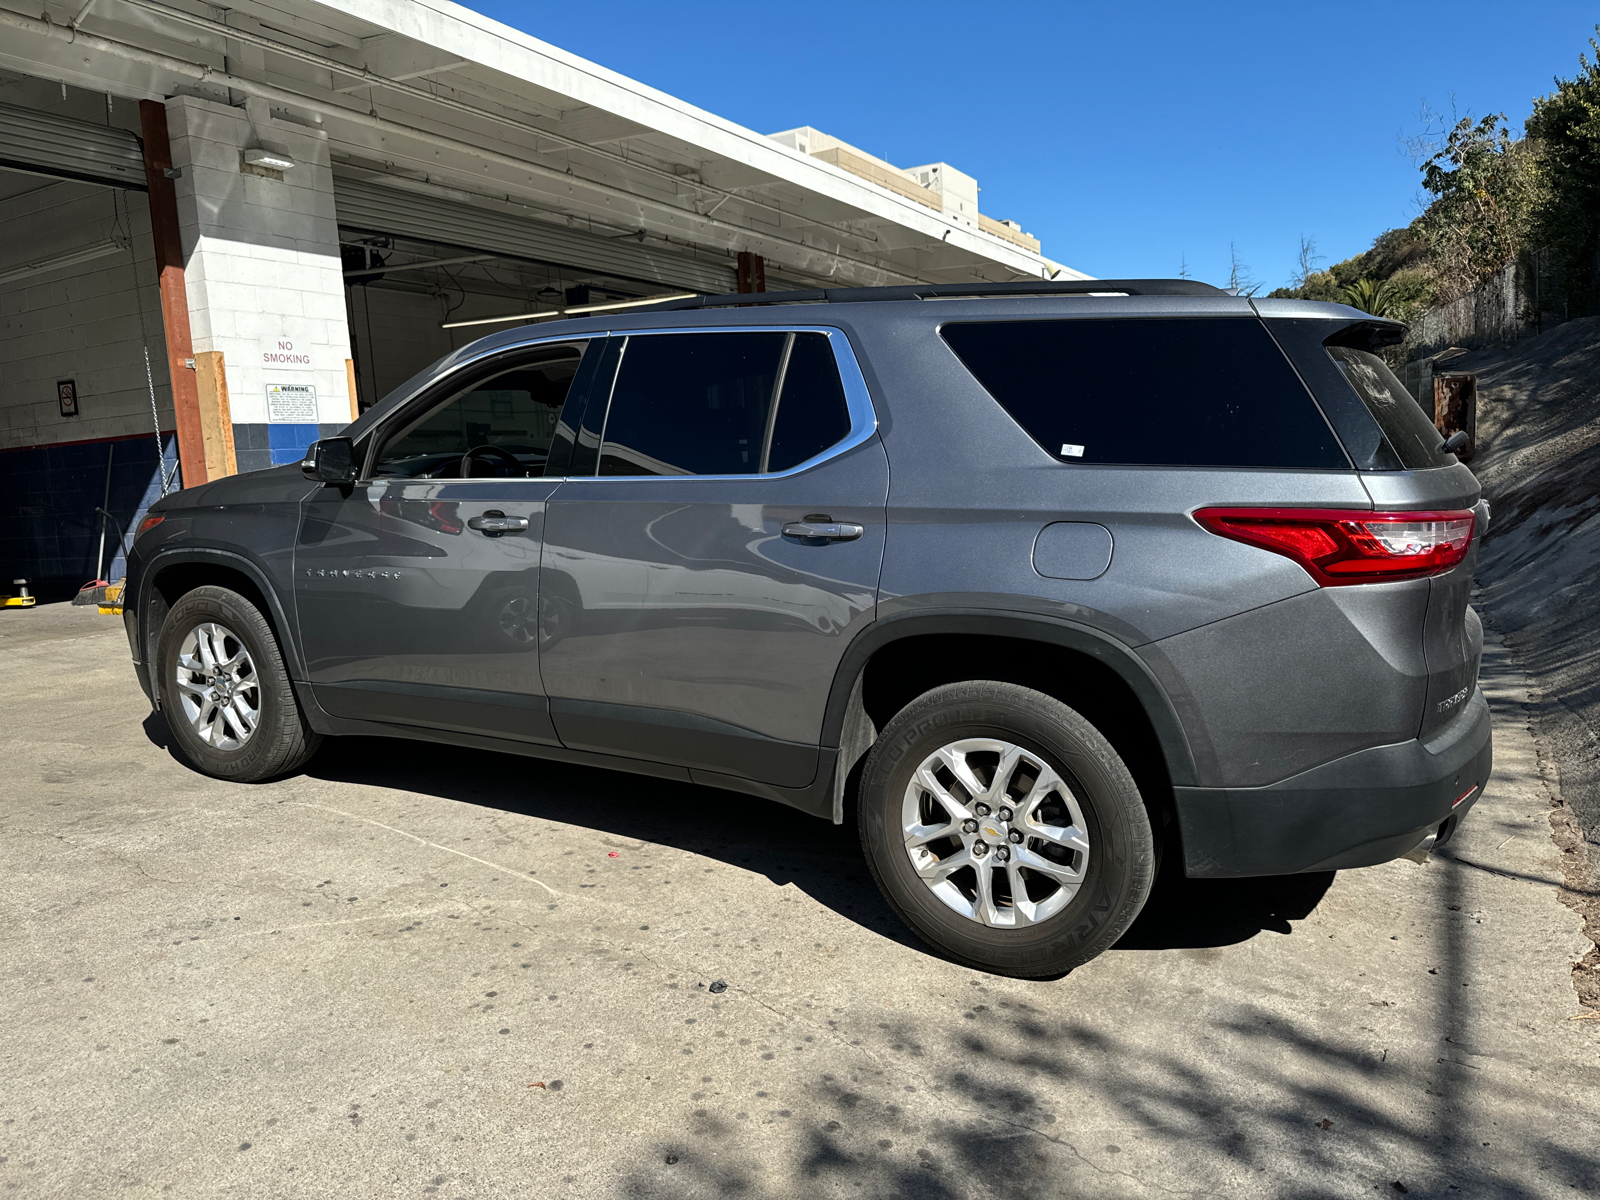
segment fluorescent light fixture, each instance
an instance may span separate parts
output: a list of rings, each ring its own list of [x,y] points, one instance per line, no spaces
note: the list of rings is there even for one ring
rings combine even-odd
[[[286,153],[260,148],[251,148],[244,151],[244,160],[247,165],[282,171],[296,167],[296,161]]]
[[[567,316],[632,308],[694,297],[700,293],[672,293],[619,302],[607,302],[560,309],[531,312],[453,322],[442,323],[441,328],[448,329],[535,319],[556,316]]]

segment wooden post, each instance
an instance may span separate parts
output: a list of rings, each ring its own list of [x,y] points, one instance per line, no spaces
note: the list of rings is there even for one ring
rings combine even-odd
[[[199,409],[209,477],[213,479],[238,474],[224,356],[220,350],[196,353],[196,378],[199,400]]]
[[[359,395],[354,360],[348,357],[345,361],[349,408],[351,421],[354,422],[360,415]]]
[[[172,179],[165,174],[172,166],[165,105],[156,101],[142,100],[139,107],[153,240],[157,264],[168,367],[175,409],[176,431],[183,486],[190,487],[205,483],[209,478],[194,361],[175,191]]]
[[[764,259],[759,255],[745,250],[737,254],[737,276],[739,293],[762,293],[766,291],[764,272]]]
[[[1434,424],[1441,436],[1446,437],[1459,431],[1466,431],[1469,441],[1454,452],[1462,462],[1470,462],[1475,453],[1476,413],[1476,375],[1472,373],[1457,372],[1434,374]]]

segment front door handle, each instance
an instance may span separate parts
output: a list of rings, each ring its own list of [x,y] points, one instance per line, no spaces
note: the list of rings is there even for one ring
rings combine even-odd
[[[824,518],[809,517],[805,520],[787,523],[782,526],[782,533],[786,536],[802,539],[813,539],[839,541],[856,540],[863,536],[865,530],[862,525],[848,522],[837,522]]]
[[[481,515],[470,518],[467,523],[470,528],[491,535],[526,531],[529,527],[529,520],[524,517],[508,516],[497,510],[490,510]]]

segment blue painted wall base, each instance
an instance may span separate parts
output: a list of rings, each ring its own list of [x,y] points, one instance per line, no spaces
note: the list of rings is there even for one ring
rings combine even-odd
[[[174,436],[166,432],[159,443],[153,433],[117,439],[0,451],[0,591],[12,592],[12,579],[30,579],[30,591],[44,599],[63,599],[94,578],[102,518],[95,512],[105,498],[108,464],[110,468],[110,502],[106,506],[121,524],[124,536],[132,536],[150,505],[161,496],[164,475],[169,491],[179,487]],[[124,574],[123,547],[115,524],[106,523],[104,578],[115,582]]]
[[[243,473],[300,461],[310,443],[322,437],[334,436],[343,431],[345,424],[234,423],[235,456],[238,472]]]

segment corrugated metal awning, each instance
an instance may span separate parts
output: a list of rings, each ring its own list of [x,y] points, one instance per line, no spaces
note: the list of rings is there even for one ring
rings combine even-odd
[[[100,125],[44,111],[0,104],[0,166],[54,177],[67,178],[145,191],[146,179],[141,142],[131,131]]]
[[[663,290],[681,289],[710,294],[729,293],[737,288],[733,259],[719,261],[675,253],[629,237],[606,236],[493,209],[449,201],[432,195],[386,186],[335,172],[335,211],[339,226],[492,252],[661,286]]]

